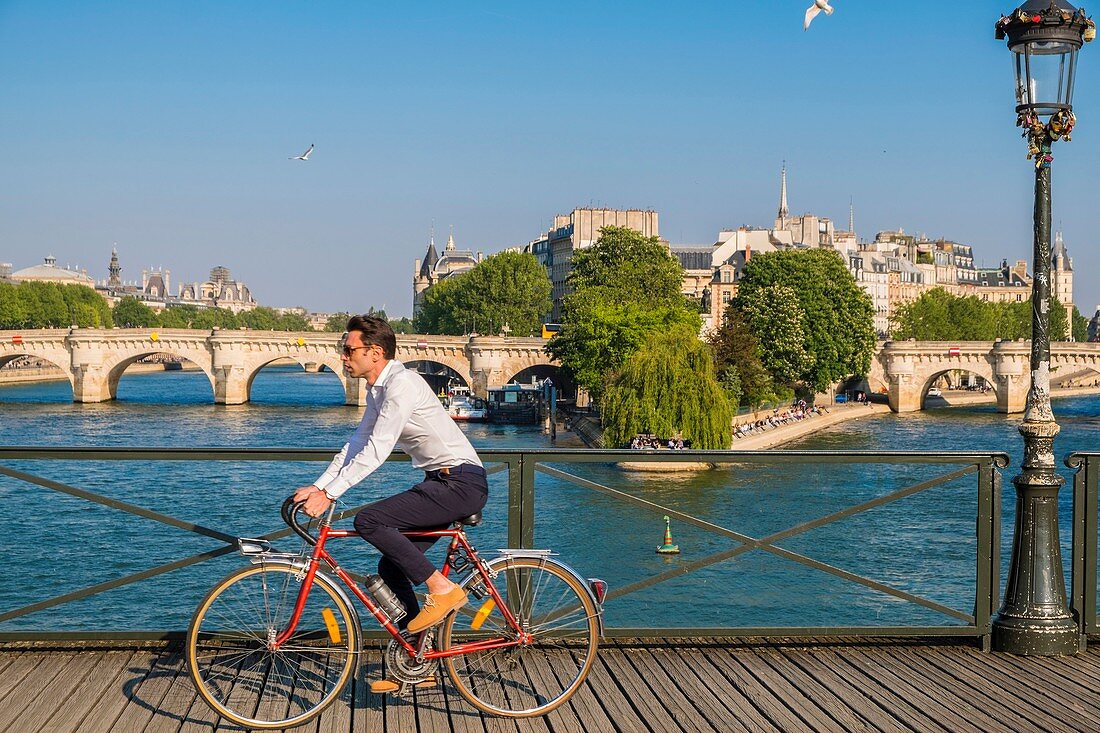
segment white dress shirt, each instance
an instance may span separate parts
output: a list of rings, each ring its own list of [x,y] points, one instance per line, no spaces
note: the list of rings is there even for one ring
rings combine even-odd
[[[364,479],[385,462],[395,445],[409,455],[414,468],[429,471],[453,467],[465,463],[481,466],[481,462],[469,441],[444,409],[439,399],[424,379],[417,372],[406,369],[400,361],[391,359],[383,369],[374,385],[368,391],[364,416],[351,439],[335,457],[328,468],[314,484],[334,499]]]

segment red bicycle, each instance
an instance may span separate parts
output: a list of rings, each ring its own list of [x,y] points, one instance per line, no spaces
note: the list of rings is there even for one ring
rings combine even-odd
[[[319,523],[316,537],[297,520],[301,506],[288,499],[281,510],[285,522],[307,542],[300,553],[278,553],[267,540],[241,538],[238,547],[252,564],[225,576],[201,601],[189,627],[186,643],[189,672],[201,697],[221,716],[244,727],[270,729],[293,727],[312,719],[337,699],[358,668],[363,634],[353,595],[392,637],[385,652],[387,674],[402,684],[400,692],[437,674],[441,661],[455,689],[476,708],[494,715],[516,718],[543,715],[563,704],[581,686],[595,659],[602,630],[602,605],[607,585],[599,579],[586,579],[544,550],[505,549],[491,560],[483,560],[468,540],[464,527],[479,524],[480,514],[461,520],[448,529],[404,532],[409,537],[450,538],[442,574],[454,573],[469,597],[467,606],[447,616],[442,623],[415,635],[404,635],[395,625],[405,611],[384,587],[375,597],[348,574],[325,547],[330,538],[360,538],[356,532],[331,528],[335,505]]]

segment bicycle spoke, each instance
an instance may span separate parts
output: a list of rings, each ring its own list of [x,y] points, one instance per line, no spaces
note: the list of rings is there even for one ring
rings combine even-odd
[[[244,569],[226,579],[202,604],[188,637],[189,668],[202,697],[222,716],[240,725],[253,728],[293,727],[311,718],[334,699],[350,678],[359,654],[350,609],[320,577],[315,580],[294,632],[277,650],[270,643],[291,619],[301,586],[297,568],[276,564]]]
[[[598,626],[597,611],[584,589],[552,560],[532,558],[501,558],[490,565],[498,574],[492,582],[519,625],[519,630],[510,625],[501,608],[494,608],[478,630],[470,628],[474,612],[453,616],[446,622],[441,637],[441,648],[448,649],[456,646],[498,639],[516,639],[521,630],[530,640],[527,644],[495,647],[446,658],[445,663],[460,694],[480,709],[498,715],[521,717],[543,714],[563,703],[583,681],[594,659]],[[466,586],[477,587],[485,582],[479,575],[466,580]],[[578,657],[571,655],[573,649],[581,650]]]

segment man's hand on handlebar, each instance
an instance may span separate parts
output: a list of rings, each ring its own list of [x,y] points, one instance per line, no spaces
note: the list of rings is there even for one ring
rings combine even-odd
[[[304,502],[302,509],[309,517],[318,517],[330,508],[332,501],[324,492],[313,485],[310,485],[298,488],[293,496],[294,503]]]

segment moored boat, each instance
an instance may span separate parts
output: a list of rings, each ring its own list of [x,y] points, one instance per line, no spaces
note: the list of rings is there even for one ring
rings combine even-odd
[[[451,418],[457,421],[479,422],[488,420],[488,411],[483,401],[469,394],[468,388],[462,387],[453,387],[449,392],[445,402],[445,406],[448,414]]]

